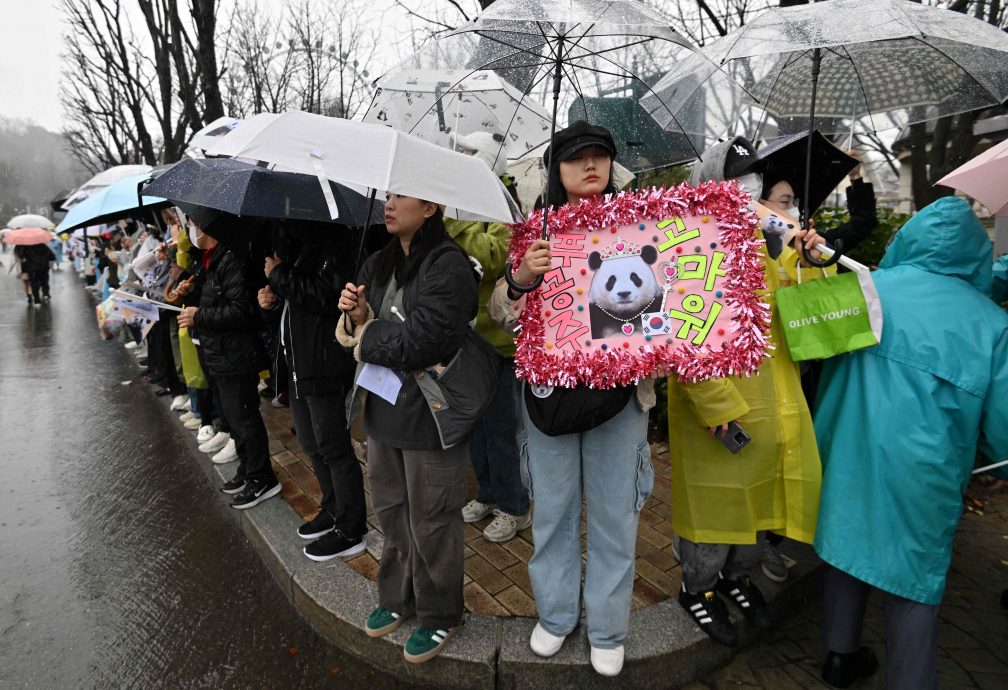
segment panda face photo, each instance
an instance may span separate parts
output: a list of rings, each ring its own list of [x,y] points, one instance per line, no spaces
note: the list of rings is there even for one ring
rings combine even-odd
[[[629,335],[640,332],[642,313],[653,311],[659,307],[662,293],[654,272],[653,265],[657,259],[657,249],[652,245],[630,249],[629,243],[618,240],[603,253],[593,252],[588,259],[588,266],[594,272],[589,290],[589,306],[593,339],[619,335]]]

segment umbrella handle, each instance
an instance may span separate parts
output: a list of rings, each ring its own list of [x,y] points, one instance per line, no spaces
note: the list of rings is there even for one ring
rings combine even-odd
[[[515,281],[512,272],[512,264],[510,261],[505,264],[504,271],[504,277],[510,288],[516,292],[524,294],[529,293],[537,289],[543,283],[543,275],[538,276],[528,285],[521,285]]]
[[[798,240],[800,253],[806,262],[813,267],[821,268],[825,268],[836,264],[842,256],[843,248],[843,240],[836,240],[834,244],[832,256],[824,260],[820,260],[813,258],[800,240]]]

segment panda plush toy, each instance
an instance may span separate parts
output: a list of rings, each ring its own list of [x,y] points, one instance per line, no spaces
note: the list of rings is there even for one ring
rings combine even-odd
[[[652,267],[658,257],[656,247],[649,245],[642,247],[619,239],[601,252],[592,252],[588,258],[588,264],[593,273],[589,294],[590,321],[593,339],[621,335],[630,335],[641,332],[642,314],[661,309],[662,293]]]

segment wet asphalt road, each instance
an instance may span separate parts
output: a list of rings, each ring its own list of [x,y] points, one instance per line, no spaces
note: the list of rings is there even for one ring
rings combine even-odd
[[[52,274],[52,305],[38,309],[27,308],[19,280],[6,272],[12,254],[0,256],[0,387],[0,688],[273,688],[394,687],[397,683],[335,648],[311,630],[288,603],[184,443],[182,426],[169,419],[123,346],[99,339],[93,307],[76,275],[66,267]]]

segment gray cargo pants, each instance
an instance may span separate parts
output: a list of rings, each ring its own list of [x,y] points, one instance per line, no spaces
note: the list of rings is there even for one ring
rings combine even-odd
[[[759,565],[763,551],[764,532],[758,532],[756,536],[756,543],[751,545],[695,543],[677,535],[678,545],[677,549],[683,569],[683,582],[689,594],[697,594],[713,590],[717,581],[719,571],[725,578],[736,579],[745,575],[751,575]]]
[[[391,447],[369,437],[367,465],[372,506],[384,536],[378,579],[379,604],[389,610],[402,614],[415,609],[421,628],[447,629],[461,623],[463,609],[464,525],[461,510],[466,498],[466,473],[469,461],[468,444],[462,443],[448,450],[407,450]]]

